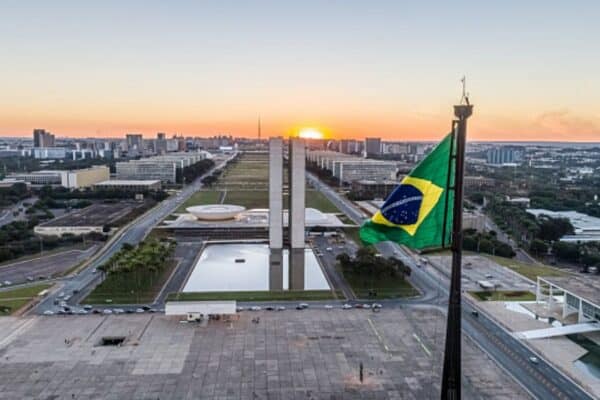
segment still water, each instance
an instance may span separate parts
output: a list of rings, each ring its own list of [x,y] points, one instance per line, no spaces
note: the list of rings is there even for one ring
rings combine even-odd
[[[267,244],[215,244],[206,246],[184,287],[183,292],[208,292],[231,291],[269,291],[269,259],[270,251]],[[309,248],[305,251],[304,290],[329,290],[330,288],[314,254]],[[283,259],[283,288],[288,290],[288,266],[287,251],[284,250]],[[246,262],[236,262],[236,259],[244,259]]]

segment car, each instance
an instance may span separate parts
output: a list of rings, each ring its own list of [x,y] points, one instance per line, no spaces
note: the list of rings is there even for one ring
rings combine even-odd
[[[105,309],[101,312],[104,314],[108,315],[113,313],[114,312],[110,309]]]
[[[266,305],[265,310],[269,311],[273,311],[276,309],[272,306],[267,306]]]
[[[125,312],[127,314],[131,314],[135,312],[135,310],[131,309],[126,309]]]
[[[65,293],[64,292],[60,292],[57,297],[60,298],[64,297],[65,295]]]
[[[333,248],[332,247],[328,247],[327,246],[326,251],[331,252],[333,251]]]
[[[298,305],[304,309],[308,308],[310,306],[306,303],[301,303]]]
[[[61,315],[65,315],[66,313],[64,310],[60,309],[56,312],[56,314]]]
[[[123,309],[119,308],[116,308],[112,311],[116,314],[121,314],[125,312]]]
[[[371,309],[372,305],[371,307],[371,304],[365,303],[364,305],[363,303],[363,308],[367,309]]]
[[[75,288],[72,292],[73,296],[74,295],[79,293],[79,290],[76,289]]]
[[[93,308],[92,306],[88,304],[89,305],[84,305],[83,308],[88,311],[92,309]]]
[[[537,364],[539,363],[539,359],[537,357],[533,356],[531,357],[529,357],[529,361],[533,364]]]
[[[59,304],[59,306],[64,307],[68,306],[66,305],[68,304],[64,301],[60,301]]]
[[[150,313],[155,313],[156,311],[156,309],[152,308],[151,308],[147,311]]]
[[[237,307],[236,308],[236,312],[241,312],[245,310],[245,308],[240,306],[239,306]]]
[[[43,312],[43,315],[54,315],[54,312],[50,310],[47,310]]]
[[[145,312],[143,308],[138,308],[134,311],[137,313],[143,313]]]
[[[283,311],[287,308],[284,306],[278,306],[277,309],[277,311]]]
[[[299,305],[294,308],[297,310],[304,310],[304,308]]]
[[[66,301],[70,300],[72,296],[70,295],[66,295],[68,296],[65,296],[63,300]]]
[[[476,318],[480,316],[479,315],[478,311],[474,310],[472,312],[471,310],[471,315]]]
[[[343,304],[342,307],[342,309],[347,310],[352,308],[352,306],[351,305],[346,303],[347,304]]]
[[[328,304],[324,306],[324,308],[329,310],[334,308],[333,307],[333,306]]]
[[[361,309],[363,308],[363,305],[359,303],[358,303],[354,305],[354,308]]]
[[[42,280],[46,279],[44,276],[40,275],[39,277],[38,275],[38,280]]]
[[[12,282],[8,280],[6,280],[2,283],[4,283],[4,285],[8,286],[12,284]]]
[[[97,309],[93,309],[92,312],[94,314],[100,314],[101,312],[101,311]]]
[[[88,313],[89,312],[83,309],[81,309],[77,311],[77,314],[82,315],[87,315]]]
[[[94,268],[93,270],[92,268],[92,273],[96,274],[98,272],[96,268]]]
[[[26,280],[30,282],[34,281],[34,278],[31,276],[29,276],[25,279],[28,279]]]
[[[494,277],[493,276],[492,274],[486,274],[485,277],[486,279],[490,279]]]
[[[141,308],[145,311],[149,311],[151,308],[152,307],[146,306],[142,306]]]
[[[372,308],[375,309],[381,309],[383,307],[382,304],[378,303],[373,303]]]
[[[250,310],[253,311],[260,311],[261,309],[261,307],[259,306],[254,306],[250,307]]]

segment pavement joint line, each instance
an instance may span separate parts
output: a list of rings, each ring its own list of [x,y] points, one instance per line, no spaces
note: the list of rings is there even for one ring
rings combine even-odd
[[[90,334],[86,337],[85,342],[87,342],[97,331],[104,323],[108,318],[108,316],[105,316],[98,325],[94,328]]]
[[[140,341],[148,328],[154,317],[154,315],[152,315],[148,320],[137,339],[138,343]]]
[[[387,345],[382,338],[380,334],[374,325],[374,324],[371,319],[372,318],[367,318],[367,320],[373,331],[377,339],[380,344],[385,350],[386,352],[391,353],[391,351]]]
[[[414,335],[412,335],[419,344],[421,347],[429,357],[431,357],[431,353],[430,351],[422,341],[419,336],[415,333],[412,334]]]
[[[35,318],[31,318],[27,319],[20,325],[16,328],[3,339],[0,342],[0,349],[4,347],[9,344],[14,339],[24,330],[34,324],[36,320]]]

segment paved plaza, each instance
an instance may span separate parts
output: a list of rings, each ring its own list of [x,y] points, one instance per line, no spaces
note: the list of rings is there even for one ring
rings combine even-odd
[[[443,315],[438,310],[417,306],[413,308],[385,309],[378,313],[362,310],[324,310],[243,312],[235,321],[211,321],[207,323],[180,323],[179,319],[158,314],[139,315],[0,318],[0,399],[432,399],[439,398],[441,363],[445,324]],[[463,345],[464,381],[464,399],[527,399],[528,395],[466,338]],[[125,336],[122,346],[100,346],[103,337]],[[362,362],[364,369],[363,383],[359,379],[359,366]],[[260,318],[259,324],[251,321],[256,317]]]

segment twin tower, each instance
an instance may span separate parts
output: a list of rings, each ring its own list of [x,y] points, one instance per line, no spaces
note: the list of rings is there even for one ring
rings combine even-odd
[[[304,290],[305,245],[305,143],[303,139],[290,137],[287,155],[284,154],[284,140],[278,137],[270,139],[269,146],[269,236],[270,258],[269,284],[270,290],[283,290],[283,269],[285,252],[288,257],[288,289],[293,290]],[[284,174],[284,165],[287,160],[287,183]],[[284,213],[284,203],[288,211]],[[286,182],[288,191],[284,190]]]

